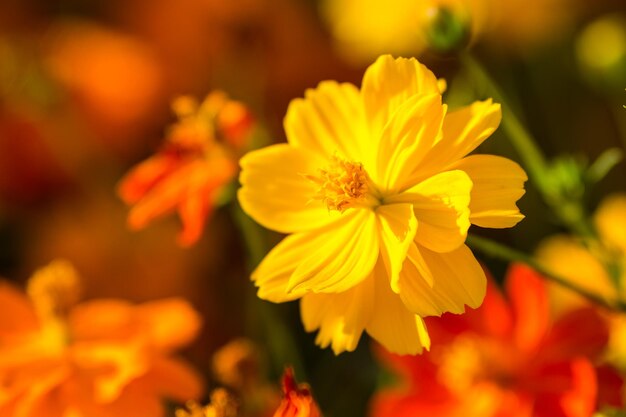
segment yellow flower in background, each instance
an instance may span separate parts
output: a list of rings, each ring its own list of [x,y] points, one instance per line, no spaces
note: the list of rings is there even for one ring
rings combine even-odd
[[[617,300],[626,301],[626,194],[615,194],[602,201],[594,216],[594,222],[598,237],[598,242],[583,242],[571,236],[559,235],[548,238],[541,243],[536,252],[536,258],[550,270],[588,291],[604,298],[609,302]],[[626,316],[617,314],[610,317],[611,325],[611,338],[609,344],[609,355],[615,364],[626,370]],[[552,283],[549,288],[554,311],[561,314],[588,302],[581,296],[561,286]]]
[[[394,353],[417,353],[430,344],[422,317],[450,312],[463,314],[465,306],[479,307],[485,294],[486,279],[482,269],[464,242],[470,224],[493,228],[511,227],[523,218],[515,204],[524,193],[525,172],[514,162],[494,155],[467,155],[495,131],[500,121],[500,106],[488,100],[448,113],[433,73],[414,59],[396,59],[384,55],[366,70],[360,90],[353,85],[326,81],[290,104],[284,122],[288,142],[248,153],[241,161],[239,200],[245,212],[266,228],[290,234],[267,255],[252,275],[260,297],[275,303],[301,299],[301,316],[307,331],[319,330],[317,343],[324,347],[331,346],[335,353],[354,350],[364,330]]]
[[[195,402],[188,402],[185,409],[177,409],[175,412],[175,417],[238,417],[238,406],[232,395],[228,393],[225,389],[217,388],[211,392],[209,404],[202,406]]]
[[[470,39],[487,37],[489,41],[502,44],[509,48],[536,42],[561,31],[572,13],[573,5],[562,0],[388,0],[326,0],[321,3],[321,14],[325,18],[342,54],[353,61],[368,61],[374,57],[386,53],[405,55],[418,55],[429,46],[439,46],[437,40],[431,37],[429,31],[442,24],[442,35],[450,36],[449,42],[460,43],[457,47],[464,46],[468,39],[458,38],[455,26],[463,27]]]
[[[79,277],[71,265],[63,261],[56,261],[37,271],[29,281],[26,295],[6,283],[0,283],[0,303],[3,313],[0,319],[0,414],[4,417],[161,417],[165,411],[162,402],[165,398],[182,401],[198,398],[202,392],[202,383],[196,372],[185,363],[172,357],[172,353],[195,338],[202,320],[189,304],[179,298],[149,302],[135,306],[122,300],[104,299],[79,303]]]
[[[235,178],[237,172],[236,159],[248,140],[252,124],[250,112],[241,103],[230,100],[224,93],[216,91],[209,94],[201,104],[191,97],[183,96],[175,100],[172,107],[179,120],[173,125],[161,150],[132,169],[121,181],[118,192],[124,202],[133,206],[128,217],[129,227],[134,230],[142,229],[155,219],[173,212],[177,212],[184,227],[177,240],[181,246],[190,246],[198,241],[208,218],[219,201],[227,185]]]

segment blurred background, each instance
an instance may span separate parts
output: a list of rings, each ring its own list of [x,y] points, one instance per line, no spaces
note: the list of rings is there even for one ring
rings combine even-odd
[[[83,275],[86,298],[117,297],[140,301],[177,295],[189,299],[206,319],[201,337],[185,354],[214,383],[210,359],[219,346],[244,335],[257,342],[264,375],[275,382],[287,362],[295,362],[297,377],[308,380],[327,416],[363,416],[367,399],[381,378],[371,359],[370,345],[362,342],[355,353],[335,356],[314,346],[314,336],[303,332],[297,304],[273,305],[256,299],[248,274],[254,263],[237,232],[237,210],[227,205],[215,211],[200,242],[187,250],[176,245],[174,238],[180,225],[174,215],[136,233],[126,228],[127,207],[116,196],[116,185],[130,168],[153,153],[162,141],[166,126],[174,121],[169,104],[175,96],[186,93],[201,99],[210,91],[219,88],[250,107],[264,136],[274,143],[286,140],[281,122],[289,102],[327,78],[359,84],[364,70],[380,52],[417,56],[439,76],[448,79],[447,101],[453,107],[465,105],[477,98],[455,55],[426,52],[419,42],[382,43],[369,39],[346,39],[343,32],[358,33],[353,21],[371,23],[388,18],[380,14],[350,17],[372,1],[266,0],[3,0],[0,4],[0,276],[23,283],[32,271],[57,257],[69,259]],[[471,32],[471,49],[506,92],[512,104],[547,155],[589,164],[609,148],[626,149],[626,4],[621,0],[539,0],[510,2],[509,10],[488,8],[490,22]],[[519,205],[527,218],[513,230],[489,232],[490,236],[531,253],[542,238],[561,230],[531,185]],[[626,190],[626,165],[622,162],[584,195],[591,213],[604,195]],[[484,146],[483,152],[504,155],[520,161],[500,130]],[[485,260],[497,278],[501,278],[505,265]],[[393,0],[387,9],[401,11],[403,1]],[[267,233],[262,239],[276,243],[281,237]],[[393,27],[404,30],[394,16],[388,16]],[[409,39],[392,33],[390,39]],[[280,326],[266,326],[274,319]],[[374,32],[383,40],[385,31]]]

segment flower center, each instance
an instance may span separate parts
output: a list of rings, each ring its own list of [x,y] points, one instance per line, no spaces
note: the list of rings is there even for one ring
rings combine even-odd
[[[365,169],[361,163],[343,160],[333,155],[330,165],[325,169],[319,169],[319,175],[305,175],[305,177],[320,187],[313,198],[316,200],[322,200],[329,210],[336,210],[343,213],[347,208],[358,207],[372,207],[379,204],[379,200],[376,196],[377,192]]]
[[[475,384],[481,381],[487,380],[505,389],[517,384],[518,380],[517,376],[523,366],[523,358],[515,351],[511,350],[510,346],[503,346],[496,341],[479,338],[469,335],[460,335],[450,344],[437,351],[434,356],[434,360],[439,366],[437,376],[440,382],[453,392],[465,392]]]

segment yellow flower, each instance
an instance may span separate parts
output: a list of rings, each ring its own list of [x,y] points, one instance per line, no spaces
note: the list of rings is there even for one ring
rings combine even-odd
[[[626,301],[626,194],[615,194],[602,201],[594,216],[594,222],[599,241],[585,244],[571,236],[557,235],[544,240],[537,249],[536,258],[551,271],[569,280],[582,288],[611,302],[618,300]],[[611,328],[611,337],[609,343],[609,355],[612,362],[626,370],[626,319],[623,314],[616,314],[609,317]],[[556,314],[561,314],[588,302],[583,297],[561,286],[554,284],[549,287],[554,310]]]
[[[523,194],[524,170],[506,158],[488,155],[466,156],[496,129],[501,118],[500,106],[488,100],[448,113],[433,73],[415,60],[382,56],[365,73],[361,90],[353,85],[326,81],[291,103],[284,121],[288,142],[252,152],[241,159],[239,200],[244,210],[263,226],[289,235],[268,254],[252,275],[261,298],[275,302],[301,299],[302,318],[307,331],[320,330],[316,342],[324,347],[331,346],[335,353],[354,350],[364,330],[394,353],[416,353],[429,346],[429,338],[421,316],[439,315],[445,312],[464,313],[464,306],[478,307],[484,297],[486,281],[482,269],[464,242],[470,225],[500,228],[513,226],[523,218],[515,204]]]
[[[572,5],[563,0],[386,0],[326,0],[321,3],[321,12],[327,22],[340,50],[344,56],[355,61],[369,60],[374,56],[385,53],[412,55],[421,53],[433,39],[428,39],[428,32],[437,22],[437,15],[445,10],[453,18],[448,23],[465,26],[472,39],[485,38],[492,43],[505,45],[508,49],[518,46],[526,47],[559,33],[564,25],[568,23],[573,13]],[[444,29],[444,33],[451,34]]]
[[[200,405],[194,401],[191,401],[186,404],[186,409],[177,409],[175,413],[175,417],[238,417],[238,406],[234,398],[225,390],[221,388],[217,388],[211,392],[209,405],[203,406]]]

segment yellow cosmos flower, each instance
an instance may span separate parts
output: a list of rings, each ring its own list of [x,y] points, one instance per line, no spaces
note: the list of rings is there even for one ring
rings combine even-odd
[[[360,90],[353,85],[326,81],[291,103],[284,121],[288,142],[248,153],[241,161],[239,200],[245,212],[266,227],[289,235],[268,254],[252,275],[261,298],[275,302],[301,299],[302,318],[307,331],[320,330],[316,342],[324,347],[331,346],[335,353],[354,350],[364,330],[393,352],[414,354],[429,346],[429,338],[421,316],[439,315],[445,312],[463,313],[465,304],[476,308],[484,298],[486,281],[482,268],[464,243],[470,224],[498,228],[511,227],[523,218],[515,204],[522,195],[526,173],[515,163],[502,157],[487,155],[466,156],[496,129],[501,119],[500,106],[488,100],[448,113],[433,73],[416,60],[382,56],[366,70]]]
[[[363,61],[384,53],[412,55],[421,53],[428,45],[437,47],[437,42],[429,38],[429,30],[443,22],[450,29],[459,25],[469,32],[472,39],[482,38],[493,44],[502,45],[509,49],[517,47],[526,48],[537,44],[562,32],[572,19],[575,7],[571,3],[564,0],[387,0],[326,0],[321,2],[321,13],[327,23],[340,51],[346,57],[355,61]],[[455,31],[444,30],[443,34],[456,38]],[[449,15],[444,17],[443,12]]]

